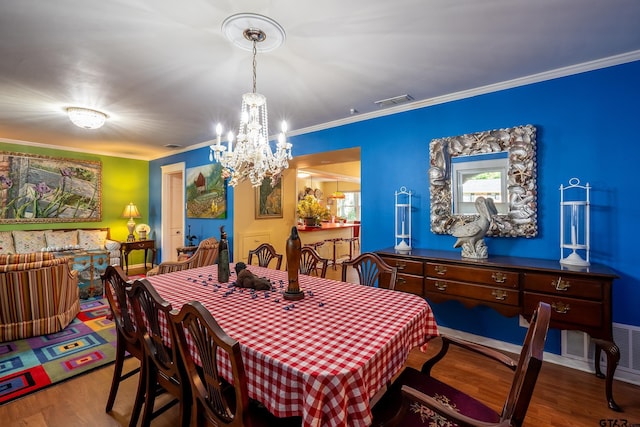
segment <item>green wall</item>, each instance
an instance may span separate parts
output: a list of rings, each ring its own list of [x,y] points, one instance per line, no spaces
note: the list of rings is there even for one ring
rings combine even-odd
[[[13,230],[76,228],[109,227],[111,239],[116,240],[125,240],[128,234],[126,225],[127,219],[121,217],[124,208],[129,202],[133,202],[137,205],[142,217],[136,220],[136,223],[148,223],[149,205],[148,195],[149,183],[149,165],[147,161],[139,160],[53,149],[36,146],[10,143],[0,140],[0,151],[34,154],[54,157],[98,161],[102,162],[102,221],[98,222],[55,223],[45,224],[41,223],[29,224],[0,224],[0,231]],[[129,264],[143,263],[143,251],[133,251],[129,257]]]

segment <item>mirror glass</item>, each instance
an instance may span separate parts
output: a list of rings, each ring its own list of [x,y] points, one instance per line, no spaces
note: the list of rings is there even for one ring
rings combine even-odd
[[[431,231],[440,234],[449,234],[453,225],[473,221],[478,217],[474,204],[476,197],[490,197],[494,200],[498,213],[494,218],[487,236],[530,237],[537,235],[536,187],[535,136],[535,127],[528,125],[506,129],[494,130],[432,140],[430,146],[430,167],[429,171],[431,212]]]
[[[507,181],[508,161],[507,152],[498,152],[495,156],[485,155],[459,156],[451,159],[452,171],[451,175],[453,196],[452,205],[452,214],[476,214],[475,202],[477,197],[491,197],[499,213],[508,214],[507,195]]]

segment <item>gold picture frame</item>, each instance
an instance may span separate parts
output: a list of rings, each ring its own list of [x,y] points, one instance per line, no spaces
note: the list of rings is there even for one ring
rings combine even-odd
[[[274,187],[273,185],[272,187],[271,178],[265,178],[260,186],[255,188],[255,219],[264,219],[283,218],[282,197],[282,181],[280,178]]]
[[[101,161],[95,161],[52,157],[23,153],[1,151],[0,156],[0,224],[97,222],[102,220],[101,191],[102,187],[101,176]]]

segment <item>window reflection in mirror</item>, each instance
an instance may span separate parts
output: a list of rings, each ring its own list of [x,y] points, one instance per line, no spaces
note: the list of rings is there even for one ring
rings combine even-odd
[[[507,214],[509,209],[507,191],[508,153],[504,152],[487,154],[455,157],[451,159],[452,172],[451,176],[452,182],[452,214],[476,214],[475,201],[479,196],[492,198],[499,213]]]
[[[506,172],[499,172],[506,177],[505,182],[507,192],[502,192],[501,197],[509,208],[504,214],[502,208],[499,213],[493,216],[492,225],[486,235],[493,236],[516,237],[535,237],[537,233],[537,195],[536,172],[536,129],[532,124],[508,128],[491,130],[457,136],[432,139],[429,148],[430,219],[431,231],[437,234],[450,234],[454,225],[471,221],[477,217],[477,213],[454,213],[452,206],[455,202],[455,191],[453,163],[457,157],[461,159],[493,153],[506,153],[508,164]],[[461,183],[475,174],[469,172],[470,176],[464,176]],[[463,195],[465,191],[464,186],[456,192]],[[499,171],[489,169],[493,175]],[[464,205],[464,201],[458,201],[458,205]],[[469,198],[474,198],[473,191]]]

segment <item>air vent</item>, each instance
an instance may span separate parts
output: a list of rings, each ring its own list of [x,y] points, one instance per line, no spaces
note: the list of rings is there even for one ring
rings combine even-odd
[[[402,104],[413,100],[414,98],[407,94],[402,95],[373,102],[377,105],[380,107],[387,107]]]
[[[637,385],[640,381],[640,327],[630,325],[614,323],[612,328],[614,341],[619,346],[620,354],[620,360],[614,378],[629,382]],[[587,362],[593,367],[595,353],[595,348],[588,334],[578,331],[574,331],[562,330],[562,356]],[[606,372],[606,354],[602,352],[600,364]]]
[[[181,145],[173,144],[166,144],[165,147],[167,148],[176,149],[174,148],[179,148],[183,147]]]

